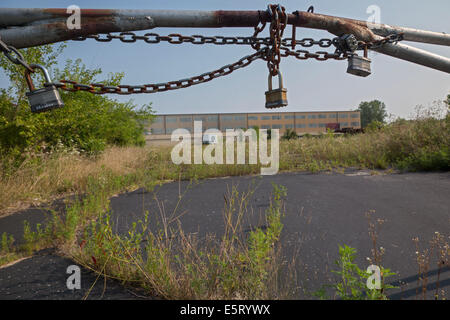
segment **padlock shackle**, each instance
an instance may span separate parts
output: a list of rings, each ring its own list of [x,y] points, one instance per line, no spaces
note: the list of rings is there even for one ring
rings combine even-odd
[[[268,82],[269,91],[270,91],[274,90],[271,88],[273,88],[272,79],[273,78],[272,74],[269,73]],[[283,79],[281,71],[278,71],[279,85],[280,90],[282,87],[283,89]]]
[[[52,81],[47,69],[43,66],[38,64],[30,64],[30,66],[33,70],[34,73],[35,71],[35,69],[39,69],[43,72],[44,76],[45,79],[47,83],[51,83]],[[35,90],[35,86],[34,86],[30,73],[31,72],[27,69],[25,69],[25,78],[30,91],[34,91]]]

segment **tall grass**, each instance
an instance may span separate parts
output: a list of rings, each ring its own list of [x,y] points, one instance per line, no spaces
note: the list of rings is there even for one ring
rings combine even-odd
[[[221,165],[217,164],[175,165],[171,159],[171,148],[162,146],[154,147],[149,146],[144,148],[132,147],[123,148],[113,147],[96,157],[90,157],[62,150],[51,154],[39,155],[31,155],[17,168],[8,164],[8,159],[4,158],[0,162],[0,214],[30,203],[37,203],[70,193],[86,193],[89,179],[110,183],[110,179],[116,181],[111,192],[118,192],[142,186],[149,187],[159,182],[182,179],[198,179],[215,177],[260,174],[261,165]],[[319,137],[309,137],[293,140],[281,140],[280,145],[280,171],[309,171],[314,172],[352,167],[375,169],[385,169],[392,168],[415,171],[420,170],[450,170],[450,119],[448,115],[443,119],[437,119],[433,113],[422,112],[412,121],[397,121],[380,129],[373,129],[364,134],[349,136],[335,136],[331,134],[325,134]]]
[[[225,204],[223,213],[225,229],[223,237],[209,236],[202,240],[192,234],[185,234],[179,225],[167,223],[170,219],[164,219],[167,214],[160,205],[162,226],[152,230],[148,211],[143,219],[135,223],[126,236],[113,233],[114,227],[108,214],[102,216],[88,227],[80,239],[80,245],[76,248],[72,248],[69,252],[77,263],[97,272],[101,276],[117,279],[126,284],[146,289],[149,294],[167,299],[278,299],[283,291],[278,288],[279,248],[277,244],[283,227],[281,220],[284,213],[283,199],[287,193],[284,187],[274,185],[273,197],[269,208],[266,213],[267,229],[256,228],[247,236],[243,231],[242,221],[247,214],[248,202],[254,191],[250,189],[245,192],[238,192],[236,187],[232,187],[225,198]]]

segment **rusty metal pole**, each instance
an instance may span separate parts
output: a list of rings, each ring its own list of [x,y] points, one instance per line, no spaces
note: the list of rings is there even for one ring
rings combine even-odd
[[[86,9],[81,10],[81,30],[68,30],[66,21],[71,14],[65,9],[22,9],[0,8],[0,37],[6,43],[17,48],[24,48],[64,41],[93,34],[116,32],[122,32],[152,29],[158,27],[207,28],[238,27],[255,27],[260,20],[270,22],[270,15],[265,11],[213,11],[159,10],[120,10]],[[363,21],[299,11],[288,15],[288,24],[300,27],[327,31],[337,36],[345,34],[354,34],[358,40],[370,42],[378,40],[387,35],[394,33],[403,33],[405,41],[411,41],[450,46],[450,35],[445,33],[433,32],[401,27],[374,24]],[[450,59],[402,44],[387,44],[375,51],[438,70],[450,73]]]

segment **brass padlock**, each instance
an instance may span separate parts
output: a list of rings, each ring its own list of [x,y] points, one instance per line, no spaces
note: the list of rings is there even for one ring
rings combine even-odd
[[[266,97],[266,103],[265,107],[268,109],[271,109],[283,107],[288,105],[287,96],[287,89],[283,88],[283,81],[281,72],[278,73],[279,83],[279,89],[272,90],[272,76],[273,75],[269,74],[268,82],[269,90],[265,93]]]
[[[358,76],[362,77],[366,77],[370,75],[371,73],[371,61],[369,58],[365,57],[358,56],[357,54],[352,54],[348,59],[348,66],[347,73]]]
[[[44,88],[36,89],[31,78],[30,72],[28,69],[25,71],[25,75],[26,81],[30,91],[25,94],[28,98],[32,113],[38,113],[47,111],[63,107],[64,104],[55,85],[51,84],[51,79],[47,70],[43,66],[35,64],[31,64],[30,67],[33,69],[39,69],[43,72],[46,83],[45,82]]]

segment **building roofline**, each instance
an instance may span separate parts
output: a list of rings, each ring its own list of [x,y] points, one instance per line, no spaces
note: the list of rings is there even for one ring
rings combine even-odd
[[[213,113],[215,112],[209,113],[188,113],[166,114],[155,114],[155,116],[181,116],[202,115],[236,115],[243,114],[241,115],[252,114],[278,114],[283,113],[281,114],[288,113],[340,113],[357,112],[361,112],[358,110],[343,110],[339,111],[283,111],[275,112],[277,111],[269,112],[240,112],[218,113]]]

